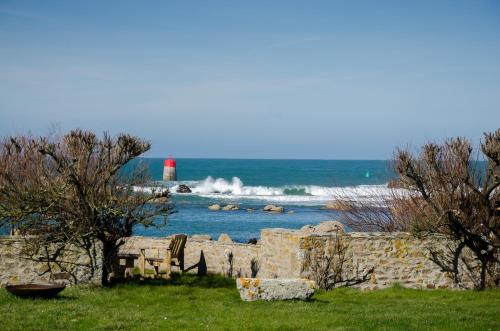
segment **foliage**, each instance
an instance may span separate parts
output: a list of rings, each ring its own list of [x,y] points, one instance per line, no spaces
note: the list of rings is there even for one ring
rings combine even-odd
[[[155,216],[160,215],[166,216],[171,209],[168,203],[169,194],[167,189],[156,189],[151,192],[138,189],[151,181],[145,167],[137,167],[126,173],[121,170],[125,165],[151,148],[149,143],[139,138],[126,134],[121,134],[114,138],[105,133],[101,138],[89,131],[74,130],[61,137],[35,137],[28,135],[4,138],[0,147],[0,218],[2,225],[15,227],[18,234],[23,234],[26,239],[27,254],[34,258],[41,258],[49,264],[58,262],[67,247],[79,247],[89,254],[92,273],[97,268],[102,268],[102,281],[106,285],[116,272],[117,264],[116,255],[124,237],[130,236],[135,225],[141,224],[145,226],[165,224],[166,218],[162,217],[160,224],[155,224]],[[96,243],[101,243],[103,251],[102,266],[99,266],[95,252]]]

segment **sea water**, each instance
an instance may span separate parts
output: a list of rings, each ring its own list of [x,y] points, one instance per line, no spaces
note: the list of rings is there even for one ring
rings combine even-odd
[[[221,233],[227,233],[235,241],[244,242],[251,238],[258,238],[262,228],[284,228],[297,229],[307,224],[316,224],[322,221],[335,219],[339,216],[337,212],[322,209],[327,202],[340,197],[351,200],[361,200],[387,193],[387,182],[395,177],[389,161],[371,160],[284,160],[240,159],[177,159],[177,182],[169,183],[176,212],[168,217],[167,225],[162,229],[137,226],[133,234],[149,236],[164,236],[175,233],[196,234],[209,234],[216,240]],[[153,180],[159,183],[162,177],[163,159],[147,158],[141,160],[149,169]],[[238,204],[240,209],[236,211],[212,211],[207,208],[212,204],[230,204]],[[286,212],[277,214],[264,212],[263,207],[268,204],[276,204],[284,207]],[[176,189],[179,184],[186,184],[193,192],[186,194],[175,193]],[[246,211],[251,208],[255,211]]]

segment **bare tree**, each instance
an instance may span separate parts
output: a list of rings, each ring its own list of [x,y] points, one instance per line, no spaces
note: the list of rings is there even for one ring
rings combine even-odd
[[[433,251],[433,258],[444,270],[457,274],[459,261],[464,262],[476,283],[477,288],[482,289],[488,286],[487,281],[498,286],[500,279],[499,269],[500,229],[499,209],[500,205],[500,130],[484,135],[484,140],[481,144],[481,150],[485,158],[484,162],[477,162],[473,155],[473,150],[469,141],[462,138],[447,139],[442,145],[430,143],[423,146],[420,154],[416,155],[407,150],[398,150],[395,159],[395,169],[403,186],[415,194],[406,201],[413,214],[412,223],[412,230],[419,235],[441,234],[455,243],[451,256],[443,251]],[[480,264],[467,263],[465,258],[467,249]]]
[[[354,230],[391,232],[398,231],[411,232],[418,236],[445,239],[440,244],[436,242],[429,247],[432,260],[445,271],[452,274],[456,283],[461,286],[464,274],[480,289],[488,285],[498,285],[500,281],[500,268],[499,257],[500,241],[499,237],[500,225],[500,130],[486,134],[481,145],[483,160],[474,155],[470,142],[462,138],[448,139],[441,145],[430,143],[423,146],[420,153],[416,155],[405,149],[397,150],[393,166],[399,178],[392,183],[391,193],[376,195],[367,200],[347,202],[349,206],[342,209],[342,221]]]
[[[401,189],[391,189],[390,194],[375,194],[368,200],[353,201],[345,202],[349,206],[340,211],[340,220],[351,229],[356,231],[401,232],[407,232],[411,231],[415,219],[418,215],[413,205],[412,199],[414,199]]]
[[[335,288],[339,284],[343,283],[345,274],[344,265],[347,259],[346,255],[348,247],[339,235],[334,235],[325,240],[315,240],[310,249],[306,251],[304,261],[302,268],[302,273],[307,273],[309,278],[315,281],[316,285],[321,289],[328,290]]]
[[[168,190],[161,188],[150,191],[134,189],[149,184],[150,178],[145,167],[135,166],[123,172],[124,167],[150,148],[149,143],[131,135],[121,134],[114,138],[105,133],[101,138],[88,131],[74,130],[63,136],[54,138],[26,136],[4,138],[0,147],[0,224],[13,226],[29,240],[28,250],[33,256],[45,251],[45,260],[50,263],[56,261],[64,249],[70,246],[84,249],[95,264],[95,242],[102,243],[103,256],[102,267],[102,284],[108,284],[113,274],[117,273],[117,252],[124,238],[130,236],[135,225],[141,224],[145,226],[161,226],[165,224],[167,215],[171,210]]]

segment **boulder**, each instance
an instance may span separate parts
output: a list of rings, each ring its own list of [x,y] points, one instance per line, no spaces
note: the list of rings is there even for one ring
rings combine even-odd
[[[218,239],[218,242],[223,243],[233,243],[232,239],[231,238],[228,234],[224,233],[220,234],[220,235]]]
[[[314,226],[309,224],[305,225],[299,230],[299,231],[305,234],[313,234],[314,232]]]
[[[314,293],[315,282],[305,279],[273,279],[251,278],[239,278],[236,280],[237,288],[240,292],[240,296],[243,301],[249,301],[264,300],[268,301],[277,300],[290,300],[294,299],[299,300],[309,300]]]
[[[247,243],[247,244],[251,244],[256,245],[258,241],[257,238],[250,238]]]
[[[215,204],[208,206],[208,209],[213,211],[217,211],[221,209],[221,206],[218,204]]]
[[[247,208],[247,211],[249,212],[253,212],[256,210],[253,208]]]
[[[299,230],[302,232],[308,234],[329,234],[334,233],[345,234],[345,230],[344,226],[341,222],[337,221],[324,221],[326,222],[322,222],[315,226],[310,225],[306,225]]]
[[[334,210],[343,211],[350,211],[352,210],[352,206],[350,202],[346,201],[339,200],[335,200],[327,203],[322,209]]]
[[[229,204],[225,206],[221,209],[225,211],[230,211],[239,210],[239,206],[237,205],[231,204]]]
[[[281,213],[284,212],[284,207],[280,206],[272,205],[266,205],[263,210],[267,212]]]
[[[190,193],[192,192],[190,188],[186,185],[182,184],[178,186],[176,192],[179,193]]]

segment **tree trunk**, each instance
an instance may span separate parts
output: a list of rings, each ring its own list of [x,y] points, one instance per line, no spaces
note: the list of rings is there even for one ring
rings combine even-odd
[[[481,290],[485,289],[486,285],[486,277],[487,265],[487,261],[483,260],[481,260],[481,264],[480,279],[479,290]]]
[[[108,286],[112,285],[114,281],[118,278],[119,274],[119,264],[118,253],[119,247],[114,239],[109,241],[102,241],[103,247],[103,255],[102,278],[102,286]]]

